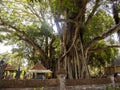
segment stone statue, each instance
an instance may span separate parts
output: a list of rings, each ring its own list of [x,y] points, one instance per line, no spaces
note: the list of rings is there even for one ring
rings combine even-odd
[[[16,76],[15,77],[16,79],[20,79],[21,70],[20,69],[20,65],[18,69],[16,72]]]

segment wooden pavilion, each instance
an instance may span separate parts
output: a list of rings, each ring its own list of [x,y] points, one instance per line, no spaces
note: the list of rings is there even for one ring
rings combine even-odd
[[[42,65],[40,61],[38,62],[28,71],[33,73],[33,78],[36,79],[34,78],[39,79],[44,79],[45,78],[45,74],[50,73],[51,75],[52,71],[47,69],[47,68],[44,67],[44,65]]]

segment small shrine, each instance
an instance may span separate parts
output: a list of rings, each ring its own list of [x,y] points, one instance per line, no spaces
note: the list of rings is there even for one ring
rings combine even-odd
[[[53,71],[49,70],[42,65],[40,61],[39,61],[28,71],[33,73],[33,79],[43,79],[47,78],[46,75],[53,73],[51,72]]]
[[[15,78],[15,74],[17,70],[11,65],[9,64],[8,63],[5,69],[4,75],[4,79],[14,79]]]
[[[111,66],[105,68],[105,74],[108,75],[119,73],[120,73],[120,56],[119,56],[113,60]]]

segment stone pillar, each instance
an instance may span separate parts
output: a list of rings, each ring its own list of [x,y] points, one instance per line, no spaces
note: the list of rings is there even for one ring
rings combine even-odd
[[[112,83],[112,86],[114,90],[115,90],[115,80],[114,75],[110,75],[109,77]]]
[[[59,82],[59,90],[66,90],[65,81],[66,81],[66,77],[67,73],[66,70],[61,70],[57,71],[56,75],[57,73],[57,78]]]

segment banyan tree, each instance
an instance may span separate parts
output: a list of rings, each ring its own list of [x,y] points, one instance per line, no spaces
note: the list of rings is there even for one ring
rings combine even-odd
[[[24,46],[21,48],[24,52],[27,58],[28,59],[34,62],[37,57],[37,60],[41,60],[45,67],[52,70],[54,74],[57,67],[57,69],[63,69],[67,71],[67,78],[72,79],[90,78],[88,65],[90,60],[89,59],[92,53],[96,54],[98,50],[99,51],[103,51],[107,49],[120,47],[119,45],[115,45],[113,41],[109,36],[110,36],[114,33],[120,30],[120,24],[118,23],[114,23],[110,13],[109,15],[104,8],[109,5],[108,0],[21,0],[15,1],[17,0],[12,0],[11,2],[3,0],[2,0],[2,4],[0,6],[0,12],[1,10],[0,17],[0,30],[1,32],[5,32],[8,34],[5,34],[9,42],[9,38],[12,39],[11,43],[16,42],[14,43],[21,41],[19,44],[22,42],[22,45],[18,45],[18,47]],[[100,59],[96,57],[97,58],[91,58],[99,61],[100,60],[101,62],[101,57]],[[53,31],[54,27],[56,28],[57,34]],[[106,37],[109,37],[109,41],[105,40]],[[112,49],[111,52],[115,51]],[[103,54],[105,53],[106,54],[108,52],[104,52]],[[13,39],[13,35],[15,36]],[[19,6],[21,7],[16,7]],[[3,39],[5,38],[4,36]]]

